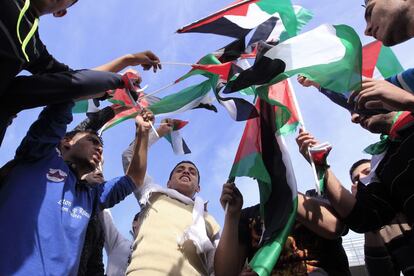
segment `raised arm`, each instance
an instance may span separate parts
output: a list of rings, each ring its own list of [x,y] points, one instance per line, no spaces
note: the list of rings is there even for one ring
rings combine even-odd
[[[332,206],[341,218],[346,217],[350,213],[352,209],[355,204],[355,197],[346,189],[342,185],[339,181],[335,176],[332,170],[328,169],[326,175],[326,191],[328,195],[329,200]],[[308,149],[310,145],[311,146],[318,144],[318,141],[309,133],[301,130],[296,140],[297,144],[298,144],[300,153],[304,156],[305,159],[309,161]]]
[[[247,255],[246,249],[239,241],[239,226],[242,204],[243,206],[243,198],[240,192],[237,188],[234,183],[227,183],[223,185],[222,195],[221,193],[220,201],[224,209],[227,203],[228,205],[227,212],[225,215],[225,221],[221,237],[215,253],[214,262],[215,276],[224,276],[239,275]]]
[[[136,188],[140,187],[143,183],[146,171],[147,165],[148,142],[149,138],[149,133],[151,130],[151,124],[154,120],[154,117],[151,111],[143,110],[140,115],[136,116],[136,137],[134,145],[134,149],[132,155],[131,161],[125,174],[130,177],[134,181]]]
[[[150,131],[149,136],[148,146],[150,147],[159,140],[159,137],[163,137],[164,136],[172,131],[172,122],[171,124],[172,119],[167,119],[157,129],[158,136],[152,131]],[[124,172],[126,173],[132,158],[132,154],[134,149],[134,144],[135,140],[127,147],[129,148],[125,149],[122,155],[122,165],[123,163]]]
[[[297,220],[303,224],[307,228],[318,235],[324,238],[329,239],[335,239],[341,236],[345,229],[345,225],[336,215],[331,206],[327,203],[319,199],[311,197],[308,197],[300,193],[298,195],[298,203]]]
[[[150,51],[145,51],[138,53],[132,54],[128,54],[120,57],[110,62],[100,66],[94,68],[94,70],[101,71],[115,72],[119,72],[129,66],[135,66],[140,65],[145,69],[143,70],[148,70],[152,67],[154,72],[161,68],[160,60],[155,54]]]

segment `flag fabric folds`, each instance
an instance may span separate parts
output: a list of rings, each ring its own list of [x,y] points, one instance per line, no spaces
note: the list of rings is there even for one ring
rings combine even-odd
[[[280,0],[276,1],[272,0],[239,0],[234,3],[221,10],[195,22],[185,26],[176,31],[180,33],[196,32],[201,33],[210,33],[238,38],[244,37],[252,30],[270,18],[276,13],[280,14],[281,19],[287,30],[292,36],[296,34],[297,26],[297,21],[293,7],[290,0]]]
[[[267,50],[267,47],[262,47],[262,53],[257,55],[255,63],[251,68],[240,73],[237,79],[228,83],[225,93],[229,93],[237,91],[252,85],[268,85],[276,83],[299,73],[328,89],[339,92],[345,92],[359,88],[361,83],[361,71],[362,57],[361,44],[358,35],[351,27],[344,25],[321,25],[318,28],[289,39]]]
[[[327,142],[323,143],[315,146],[309,147],[309,153],[315,165],[319,184],[319,191],[324,192],[325,188],[325,179],[326,169],[329,167],[327,162],[327,158],[332,148],[331,144]]]
[[[362,72],[363,76],[371,78],[380,79],[385,79],[392,76],[396,75],[404,70],[398,59],[390,48],[385,46],[379,41],[373,41],[363,47],[362,52],[362,62],[363,60]]]
[[[404,79],[402,78],[403,74],[400,74],[404,69],[391,49],[385,46],[379,41],[374,41],[362,47],[362,76],[364,77],[378,79],[391,78],[389,77],[400,79],[402,83],[405,83]],[[353,104],[348,103],[348,98],[351,93],[337,93],[323,87],[319,90],[322,93],[335,103],[348,110],[353,112],[354,108]],[[391,80],[392,83],[400,82]],[[404,90],[410,91],[405,86]],[[405,73],[404,75],[410,75]]]
[[[297,196],[296,181],[287,151],[283,142],[283,138],[279,135],[275,136],[276,130],[275,108],[264,100],[258,99],[256,103],[256,107],[259,112],[260,117],[248,120],[245,127],[230,175],[230,177],[245,176],[251,177],[257,179],[259,186],[260,193],[261,213],[264,219],[265,229],[262,237],[263,245],[252,260],[250,264],[254,271],[261,275],[269,275],[273,268],[283,248],[286,239],[295,220],[297,204]]]
[[[178,155],[189,154],[191,153],[191,151],[182,137],[179,132],[180,128],[181,129],[188,124],[188,121],[184,121],[176,119],[173,119],[173,125],[172,132],[164,136],[165,138],[171,145],[174,153]]]
[[[87,99],[89,100],[85,100],[77,101],[72,109],[72,113],[94,113],[100,110],[100,104],[98,99]]]

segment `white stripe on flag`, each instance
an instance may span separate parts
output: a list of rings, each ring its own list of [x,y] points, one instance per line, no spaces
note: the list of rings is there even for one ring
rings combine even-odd
[[[292,200],[294,200],[297,196],[297,184],[295,176],[289,153],[288,153],[286,145],[283,136],[277,135],[275,135],[281,151],[282,155],[282,159],[284,164],[286,168],[286,179],[289,186],[292,192]]]
[[[305,33],[287,40],[267,51],[264,56],[273,59],[281,59],[286,65],[285,72],[295,69],[309,67],[317,65],[333,63],[334,62],[339,61],[345,57],[346,49],[339,37],[336,36],[336,29],[331,25],[325,24]]]
[[[233,120],[236,120],[237,118],[237,109],[234,101],[232,100],[220,101],[219,99],[219,102],[228,112],[230,116]]]
[[[244,29],[252,29],[256,27],[270,18],[272,15],[268,13],[263,11],[260,7],[255,4],[250,4],[246,15],[227,15],[223,17],[227,19],[240,27]]]
[[[183,155],[185,154],[183,146],[183,140],[179,132],[180,131],[173,131],[171,134],[171,141],[173,150],[175,154],[179,155]]]

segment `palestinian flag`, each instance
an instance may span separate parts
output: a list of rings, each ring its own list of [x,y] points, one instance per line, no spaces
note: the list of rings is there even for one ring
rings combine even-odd
[[[270,18],[265,22],[258,26],[247,45],[251,45],[260,41],[277,43],[276,42],[280,43],[294,36],[289,34],[280,19],[280,17],[277,13],[277,17],[276,15]],[[293,6],[297,21],[297,32],[300,32],[303,27],[313,18],[313,14],[309,10],[297,5]]]
[[[208,54],[200,59],[197,63],[192,66],[193,68],[187,73],[175,81],[175,83],[177,83],[186,79],[194,75],[202,75],[208,78],[212,76],[218,72],[222,74],[221,67],[212,67],[212,65],[218,65],[218,66],[222,64],[214,54]],[[201,67],[204,65],[208,65],[211,67]]]
[[[290,35],[296,35],[297,25],[296,17],[290,0],[239,0],[234,3],[219,11],[214,13],[213,14],[181,28],[176,32],[181,33],[193,32],[202,33],[210,33],[238,38],[241,38],[245,36],[252,30],[270,18],[276,13],[279,13],[282,21]]]
[[[393,52],[390,48],[385,46],[379,41],[374,41],[364,46],[362,50],[362,75],[365,77],[379,79],[385,79],[392,76],[396,75],[404,70],[397,58]]]
[[[318,188],[318,192],[324,192],[325,188],[325,177],[327,166],[328,168],[327,158],[332,148],[332,147],[329,142],[324,142],[326,143],[319,144],[315,146],[309,147],[309,153],[315,165],[317,177],[318,177],[319,186]]]
[[[130,107],[130,108],[119,113],[114,116],[114,118],[109,121],[104,125],[100,131],[100,133],[101,133],[121,123],[126,120],[135,118],[140,112],[140,107],[136,106],[137,107]]]
[[[212,100],[208,94],[208,93],[212,87],[212,83],[211,80],[207,80],[199,84],[188,87],[176,93],[167,96],[163,98],[159,101],[149,106],[149,108],[155,115],[159,115],[168,116],[174,114],[180,113],[196,108],[202,104],[207,105],[211,105]]]
[[[402,83],[406,83],[405,82],[400,74],[404,70],[397,58],[390,48],[386,47],[379,41],[375,41],[365,45],[362,49],[362,76],[367,78],[382,79],[392,77],[402,80]],[[321,88],[320,91],[322,93],[335,103],[348,110],[354,113],[354,108],[353,104],[348,103],[348,99],[351,92],[345,93],[337,93],[325,88]],[[380,114],[383,111],[377,110]],[[407,90],[406,87],[403,89]]]
[[[203,108],[218,112],[212,104],[213,99],[207,94],[211,88],[210,79],[200,84],[191,86],[180,91],[162,98],[155,102],[151,102],[147,107],[156,115],[168,116],[184,112],[192,109]],[[133,106],[117,115],[103,127],[102,132],[126,120],[134,118],[139,114],[140,110],[138,106]]]
[[[223,63],[236,60],[244,53],[246,49],[245,39],[244,37],[234,41],[222,48],[217,50],[216,51],[212,53],[221,63]]]
[[[258,95],[269,103],[274,106],[275,110],[275,124],[278,135],[286,135],[291,133],[295,131],[300,123],[299,113],[296,107],[295,100],[294,91],[292,86],[289,80],[284,80],[276,84],[258,89]]]
[[[261,215],[264,220],[264,232],[262,238],[263,245],[249,264],[255,272],[261,275],[270,275],[271,271],[276,263],[285,243],[287,237],[295,221],[297,206],[297,196],[296,181],[287,151],[281,136],[275,136],[276,131],[275,124],[275,114],[274,109],[270,104],[265,101],[258,99],[256,106],[260,114],[259,118],[248,120],[238,149],[230,177],[247,176],[257,179],[258,181],[260,193],[260,203]]]
[[[253,104],[246,100],[242,98],[232,97],[225,97],[222,93],[222,89],[228,81],[218,77],[219,76],[214,76],[210,78],[212,82],[216,82],[217,83],[213,90],[215,94],[217,100],[226,110],[232,119],[236,121],[245,121],[252,118],[258,117],[257,111]],[[235,76],[243,70],[235,64],[233,62],[228,78]],[[252,94],[253,96],[254,92],[251,88],[247,88],[239,92],[246,94]]]
[[[275,46],[264,52],[258,54],[254,65],[249,69],[241,73],[236,80],[228,83],[225,93],[229,93],[243,89],[252,85],[270,85],[278,82],[300,73],[302,75],[318,83],[323,87],[342,93],[360,88],[361,80],[362,53],[361,44],[358,35],[351,27],[344,25],[321,25],[316,29],[289,39]]]
[[[89,100],[85,100],[77,101],[72,109],[72,113],[94,113],[99,111],[100,109],[100,104],[98,99],[87,99]]]
[[[174,153],[178,155],[189,154],[191,153],[191,151],[184,140],[181,136],[179,132],[180,128],[181,129],[188,124],[188,121],[181,121],[183,120],[174,119],[173,122],[173,127],[172,132],[164,136],[166,140],[170,143],[173,149]]]

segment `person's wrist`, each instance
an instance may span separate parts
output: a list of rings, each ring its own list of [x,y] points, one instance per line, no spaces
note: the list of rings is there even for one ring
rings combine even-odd
[[[407,106],[406,111],[414,112],[414,95],[412,94],[410,94],[410,96],[407,102]]]

